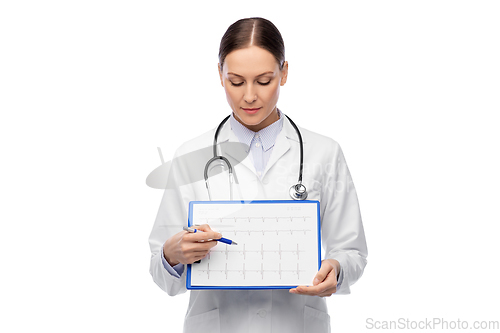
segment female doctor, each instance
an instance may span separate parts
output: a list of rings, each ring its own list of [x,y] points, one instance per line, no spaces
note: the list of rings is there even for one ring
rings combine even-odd
[[[224,171],[210,177],[208,191],[204,179],[205,164],[211,157],[215,134],[219,153],[231,163],[235,180],[234,200],[289,200],[294,188],[301,196],[307,194],[307,200],[320,200],[321,233],[324,259],[316,276],[309,286],[300,286],[291,289],[261,290],[192,290],[184,324],[184,332],[256,332],[260,333],[275,332],[330,332],[330,321],[325,298],[335,294],[350,294],[350,286],[360,278],[366,265],[367,250],[357,197],[342,151],[338,143],[332,139],[299,127],[295,129],[294,123],[277,106],[281,86],[287,82],[288,64],[285,60],[284,43],[280,33],[273,23],[263,18],[254,17],[238,20],[229,27],[221,40],[218,69],[221,83],[231,110],[230,118],[216,132],[215,128],[183,144],[176,152],[169,171],[168,181],[149,240],[152,255],[149,269],[154,281],[162,290],[172,296],[186,292],[186,265],[204,258],[222,236],[207,225],[199,226],[203,233],[189,233],[181,229],[187,224],[187,208],[191,200],[229,200],[228,171]],[[302,182],[298,178],[302,161]],[[169,318],[167,313],[165,323],[177,318]]]

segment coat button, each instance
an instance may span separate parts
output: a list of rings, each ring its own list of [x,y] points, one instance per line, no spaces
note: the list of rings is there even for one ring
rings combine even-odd
[[[257,313],[258,313],[258,315],[262,318],[266,317],[267,313],[268,312],[264,309],[260,309]]]

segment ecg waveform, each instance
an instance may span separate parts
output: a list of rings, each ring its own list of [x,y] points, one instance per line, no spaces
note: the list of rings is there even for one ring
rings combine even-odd
[[[307,217],[292,217],[280,218],[282,217],[267,218],[261,217],[263,218],[232,218],[204,219],[199,222],[203,222],[194,225],[199,225],[204,223],[209,224],[216,221],[220,223],[219,225],[216,224],[211,226],[217,227],[223,231],[228,226],[231,230],[224,231],[224,234],[233,234],[235,237],[239,234],[246,234],[250,236],[253,233],[259,233],[265,235],[266,233],[279,235],[281,233],[293,235],[295,231],[295,233],[302,233],[305,235],[313,230],[309,229],[289,229],[285,228],[277,229],[271,229],[259,228],[252,229],[236,228],[232,225],[224,224],[224,220],[229,220],[234,223],[241,222],[255,222],[255,220],[260,221],[266,223],[266,227],[270,227],[268,223],[273,221],[282,223],[291,222],[295,219],[299,219],[305,221],[309,218]],[[253,223],[258,228],[258,223],[257,224]]]
[[[282,273],[287,272],[291,273],[296,274],[298,280],[300,278],[300,273],[306,271],[300,269],[298,262],[297,265],[297,269],[291,270],[285,270],[281,269],[281,262],[279,265],[278,269],[271,270],[263,268],[263,264],[261,263],[261,270],[249,269],[245,269],[245,262],[241,270],[236,269],[236,270],[227,268],[227,262],[225,265],[225,269],[210,269],[210,263],[207,264],[207,269],[200,269],[199,272],[206,272],[207,276],[207,279],[210,279],[210,272],[218,272],[225,273],[226,281],[228,278],[228,273],[235,272],[242,273],[244,279],[246,279],[246,274],[249,272],[256,272],[261,274],[261,279],[264,280],[264,272],[278,273],[281,281],[282,277]]]
[[[209,224],[213,222],[218,222],[222,225],[224,225],[224,221],[234,223],[239,223],[246,222],[250,223],[257,222],[265,223],[274,222],[278,223],[279,222],[299,222],[296,220],[305,221],[310,218],[306,216],[287,216],[285,217],[282,216],[278,217],[233,217],[211,218],[203,218],[198,220],[202,223]]]
[[[254,229],[235,229],[230,231],[226,231],[225,234],[232,233],[236,236],[240,233],[251,235],[251,233],[262,233],[263,236],[267,233],[274,233],[279,236],[279,233],[290,233],[292,236],[294,232],[296,232],[303,233],[305,236],[308,231],[312,231],[309,229],[285,229],[277,230],[279,229],[274,230]]]
[[[307,252],[299,249],[299,244],[296,244],[296,250],[281,250],[281,244],[279,244],[279,248],[276,250],[264,250],[264,246],[265,245],[261,244],[261,250],[246,250],[246,244],[243,244],[243,250],[229,250],[228,244],[225,246],[225,250],[211,250],[206,258],[209,260],[212,253],[224,253],[227,261],[229,253],[242,253],[245,260],[247,253],[260,253],[263,260],[264,258],[264,253],[278,253],[280,257],[280,261],[282,258],[282,253],[296,253],[298,261],[300,258],[300,252]]]

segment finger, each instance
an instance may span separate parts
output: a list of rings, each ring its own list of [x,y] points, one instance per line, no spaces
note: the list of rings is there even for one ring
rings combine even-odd
[[[322,283],[316,286],[299,286],[295,289],[297,289],[295,293],[300,294],[314,296],[319,296],[323,297],[325,296],[329,296],[336,291],[337,284],[335,283],[332,284],[328,283]]]
[[[303,295],[311,296],[328,297],[332,295],[332,294],[336,292],[336,287],[332,288],[321,291],[314,291],[311,287],[307,287],[304,289],[298,289],[292,293]]]
[[[202,251],[198,251],[191,253],[192,256],[197,258],[197,260],[198,260],[202,259],[206,257],[210,254],[210,250],[204,250]]]
[[[323,261],[321,265],[320,269],[316,275],[313,281],[313,286],[317,285],[325,280],[327,276],[334,268],[328,261]]]
[[[335,288],[331,289],[330,289],[319,295],[317,296],[324,297],[328,297],[332,296],[332,294],[336,293],[337,289]]]
[[[209,249],[205,249],[194,248],[184,251],[183,253],[184,257],[187,260],[193,260],[195,261],[200,259],[206,256],[210,251]]]
[[[215,232],[216,234],[217,235],[213,238],[211,239],[219,239],[223,236],[222,235],[219,231],[212,229],[211,228],[208,224],[205,224],[197,226],[193,227],[195,228],[208,233],[209,232]]]
[[[219,239],[223,237],[220,233],[211,231],[213,232],[198,232],[191,234],[189,239],[192,241],[199,242],[217,241]]]
[[[223,236],[218,232],[211,231],[209,232],[199,232],[186,234],[184,237],[185,240],[192,242],[205,242],[214,240],[215,241],[221,238]]]
[[[332,270],[328,275],[326,279],[322,282],[314,286],[299,286],[295,288],[296,290],[292,293],[307,295],[311,295],[320,296],[326,294],[330,292],[336,292],[337,281]]]
[[[193,256],[189,257],[189,259],[187,261],[188,264],[192,264],[196,262],[197,261],[201,260],[205,258],[205,256],[200,255],[198,256]]]
[[[195,241],[201,241],[216,240],[222,238],[222,234],[219,232],[212,230],[208,224],[205,224],[197,226],[193,227],[196,229],[203,232],[197,232],[192,234],[189,238]]]
[[[205,258],[209,253],[209,251],[201,251],[193,253],[193,256],[199,259]]]
[[[218,244],[218,242],[216,241],[207,241],[205,242],[187,242],[183,247],[183,251],[187,253],[200,252],[207,252],[212,248]]]
[[[201,225],[196,225],[192,227],[200,230],[201,230],[205,232],[208,232],[213,231],[209,225],[208,224],[205,224]]]
[[[318,296],[323,297],[329,297],[333,294],[336,293],[337,290],[336,285],[335,287],[324,291],[324,292],[319,294]]]
[[[316,296],[320,294],[325,292],[327,290],[321,286],[299,286],[297,287],[296,287],[293,293],[304,295]]]

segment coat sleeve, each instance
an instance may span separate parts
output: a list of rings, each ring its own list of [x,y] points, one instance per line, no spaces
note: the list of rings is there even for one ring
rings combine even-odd
[[[150,272],[155,283],[163,290],[172,296],[186,292],[186,268],[184,264],[184,269],[180,277],[170,274],[163,264],[162,258],[163,246],[166,240],[182,230],[183,226],[187,226],[187,210],[186,201],[182,193],[180,183],[181,171],[179,173],[178,150],[174,155],[169,167],[166,186],[154,224],[149,239],[149,243],[151,251]]]
[[[350,288],[362,275],[367,262],[367,247],[356,191],[340,145],[332,139],[331,146],[331,152],[326,163],[321,197],[322,213],[321,211],[322,240],[325,251],[324,259],[336,259],[341,264],[343,279],[335,294],[350,294]]]

